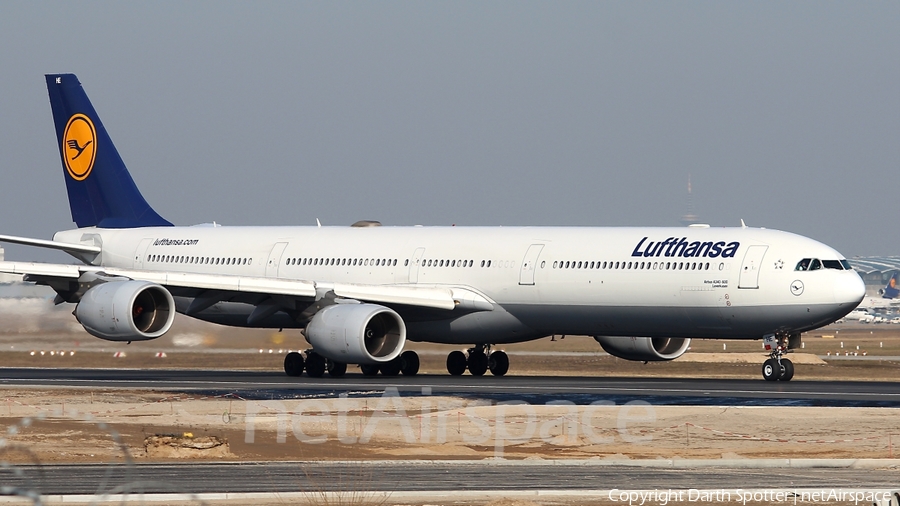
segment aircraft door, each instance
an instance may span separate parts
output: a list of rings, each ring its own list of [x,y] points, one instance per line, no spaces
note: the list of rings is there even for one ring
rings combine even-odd
[[[138,269],[144,269],[144,263],[146,260],[146,253],[149,247],[154,240],[155,239],[149,238],[144,238],[139,244],[135,251],[135,255],[133,264],[133,268]]]
[[[409,267],[409,283],[418,283],[418,275],[419,265],[424,254],[425,248],[419,248],[415,250],[415,251]]]
[[[758,281],[759,273],[764,255],[767,250],[768,246],[762,245],[755,245],[749,247],[744,257],[739,278],[738,289],[759,289]]]
[[[535,271],[537,267],[538,258],[544,246],[543,244],[534,244],[529,247],[522,262],[519,284],[522,285],[535,285]]]
[[[270,253],[266,266],[266,277],[277,277],[282,255],[288,243],[284,242],[280,242],[275,244]]]

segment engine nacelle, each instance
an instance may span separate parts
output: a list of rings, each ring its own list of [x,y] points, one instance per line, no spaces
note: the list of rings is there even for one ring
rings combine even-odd
[[[662,338],[594,336],[594,338],[608,354],[621,358],[636,361],[668,361],[678,358],[686,352],[690,344],[690,338]]]
[[[88,333],[105,340],[116,341],[138,341],[158,338],[168,331],[174,321],[175,305],[172,295],[162,286],[146,281],[113,281],[94,286],[86,291],[75,309],[75,316]]]
[[[406,338],[406,327],[401,317],[394,311],[386,307],[370,304],[336,304],[327,307],[316,313],[306,328],[305,334],[314,351],[335,361],[354,364],[369,364],[389,362],[401,354]]]

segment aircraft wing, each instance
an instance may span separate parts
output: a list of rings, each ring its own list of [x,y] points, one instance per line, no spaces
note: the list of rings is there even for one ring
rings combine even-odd
[[[213,274],[205,274],[98,267],[99,266],[12,262],[0,262],[0,272],[25,275],[25,280],[56,287],[74,283],[87,273],[153,282],[166,287],[173,295],[200,298],[206,308],[219,301],[237,300],[252,303],[262,297],[285,297],[312,302],[330,291],[337,297],[390,305],[400,305],[445,310],[461,309],[472,311],[484,311],[493,309],[491,302],[483,295],[466,287],[403,285],[377,285],[338,283]]]

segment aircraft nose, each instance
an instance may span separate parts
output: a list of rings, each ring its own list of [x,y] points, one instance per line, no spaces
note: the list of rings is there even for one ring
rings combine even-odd
[[[833,286],[834,292],[835,302],[842,304],[850,304],[854,307],[858,306],[865,296],[865,285],[861,277],[855,272],[846,272],[838,278]]]

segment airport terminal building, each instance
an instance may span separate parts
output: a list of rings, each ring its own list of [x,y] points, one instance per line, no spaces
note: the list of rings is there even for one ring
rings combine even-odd
[[[881,256],[879,257],[856,257],[847,259],[864,280],[867,291],[867,295],[872,296],[879,295],[894,273],[900,271],[900,256]]]

